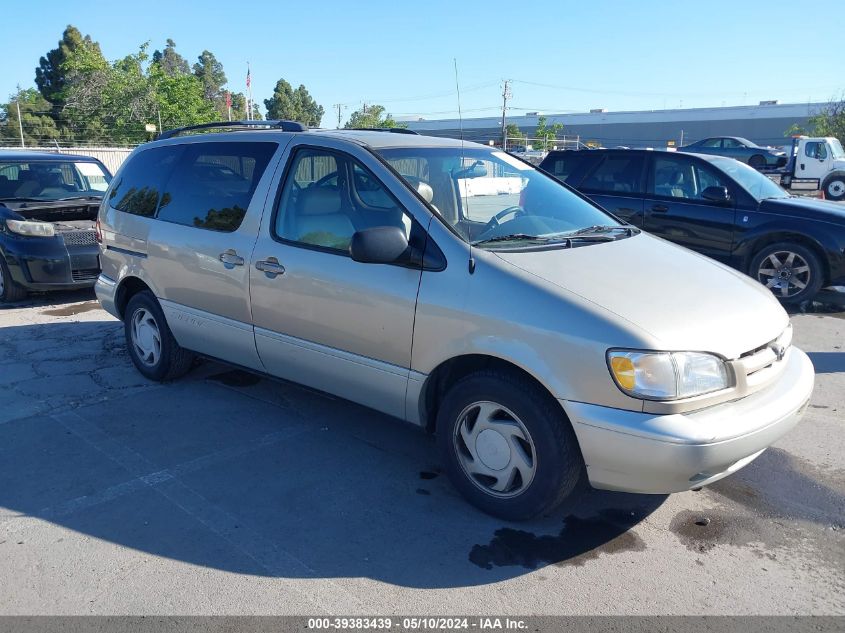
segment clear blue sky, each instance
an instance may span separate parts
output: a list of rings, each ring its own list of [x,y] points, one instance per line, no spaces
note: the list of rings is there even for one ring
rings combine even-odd
[[[0,101],[17,88],[34,86],[34,70],[41,55],[55,46],[67,23],[98,40],[107,59],[123,57],[148,40],[153,51],[172,37],[179,52],[191,62],[206,47],[224,64],[231,91],[243,91],[247,61],[251,62],[254,98],[262,106],[280,76],[296,86],[302,82],[326,111],[323,126],[336,126],[335,102],[346,104],[345,116],[365,101],[384,104],[395,116],[418,115],[428,118],[456,117],[453,58],[458,58],[464,116],[495,116],[501,107],[501,80],[513,79],[512,113],[582,111],[596,107],[621,110],[752,104],[767,98],[786,102],[826,101],[845,92],[843,12],[842,0],[769,0],[765,3],[740,0],[577,2],[551,1],[519,2],[440,0],[273,2],[159,1],[30,0],[5,6],[1,49]]]

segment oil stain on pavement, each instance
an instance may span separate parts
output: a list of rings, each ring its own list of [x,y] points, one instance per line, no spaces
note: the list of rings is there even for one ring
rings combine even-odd
[[[68,305],[60,308],[43,311],[41,314],[47,316],[74,316],[83,313],[100,309],[100,304],[96,301],[88,301],[88,302],[76,304]]]
[[[646,545],[642,538],[631,530],[631,513],[620,513],[612,511],[602,511],[598,517],[584,518],[571,515],[565,519],[563,529],[556,535],[536,535],[527,531],[508,528],[502,528],[496,531],[492,540],[486,545],[474,545],[469,554],[469,560],[476,565],[485,569],[500,567],[517,566],[532,570],[546,564],[582,566],[586,561],[597,558],[602,554],[611,554],[629,551],[645,551]]]

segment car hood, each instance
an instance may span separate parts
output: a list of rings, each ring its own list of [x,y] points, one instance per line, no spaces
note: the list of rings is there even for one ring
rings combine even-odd
[[[601,307],[624,319],[649,335],[661,349],[712,352],[733,359],[774,339],[788,326],[788,316],[769,290],[750,278],[708,258],[645,233],[628,238],[578,247],[533,251],[495,252],[502,260]]]
[[[48,222],[56,222],[78,220],[95,220],[99,206],[102,198],[92,197],[84,199],[48,201],[27,201],[5,200],[0,203],[10,211],[27,220],[34,220]]]
[[[767,213],[812,219],[830,222],[838,224],[845,224],[845,206],[833,202],[810,198],[792,197],[790,198],[775,198],[763,200],[760,204],[759,211]]]

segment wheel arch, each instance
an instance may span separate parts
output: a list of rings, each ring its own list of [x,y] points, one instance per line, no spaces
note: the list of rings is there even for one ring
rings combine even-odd
[[[536,384],[551,399],[556,401],[552,392],[546,384],[536,376],[522,367],[508,360],[494,355],[477,353],[456,356],[442,362],[428,375],[421,390],[418,403],[421,426],[429,433],[434,433],[437,414],[440,405],[450,385],[468,375],[482,370],[493,369],[516,373]]]
[[[115,307],[122,321],[124,317],[125,309],[132,297],[141,292],[146,290],[153,292],[149,285],[140,278],[133,275],[125,277],[120,281],[115,293]]]
[[[750,271],[750,266],[755,256],[764,248],[772,244],[783,242],[792,242],[808,248],[817,258],[822,268],[823,278],[823,284],[830,280],[830,267],[825,248],[821,243],[814,238],[806,234],[791,230],[785,229],[765,233],[747,241],[746,255],[743,262],[743,271],[754,277],[754,271]]]

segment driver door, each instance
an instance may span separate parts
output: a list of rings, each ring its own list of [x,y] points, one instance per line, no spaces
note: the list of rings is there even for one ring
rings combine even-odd
[[[354,232],[365,228],[388,225],[405,227],[412,243],[426,233],[375,174],[380,165],[373,159],[373,170],[365,164],[365,157],[357,158],[338,150],[301,145],[292,147],[274,211],[266,215],[251,261],[250,278],[251,300],[257,350],[265,366],[271,374],[349,399],[398,417],[405,418],[405,394],[409,374],[414,316],[422,269],[396,265],[359,263],[350,259],[348,248]]]

